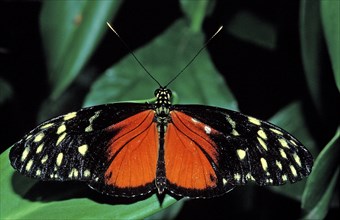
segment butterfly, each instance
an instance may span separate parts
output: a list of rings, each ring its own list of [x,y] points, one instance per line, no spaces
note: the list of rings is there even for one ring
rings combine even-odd
[[[202,105],[172,105],[172,91],[167,87],[173,80],[165,86],[160,86],[154,93],[156,102],[152,103],[119,103],[99,105],[81,109],[49,120],[41,124],[26,135],[11,148],[9,156],[11,164],[15,170],[26,176],[43,180],[70,181],[74,180],[86,182],[91,188],[103,194],[121,197],[134,197],[167,193],[174,196],[194,198],[209,198],[222,195],[237,186],[253,182],[259,185],[280,185],[290,182],[294,183],[309,175],[313,164],[313,158],[309,151],[295,138],[286,131],[268,122],[227,109]]]

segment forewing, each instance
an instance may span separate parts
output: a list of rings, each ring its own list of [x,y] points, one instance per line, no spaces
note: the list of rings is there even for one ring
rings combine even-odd
[[[225,184],[242,185],[250,181],[254,182],[260,185],[281,185],[289,181],[293,183],[300,180],[304,177],[310,174],[313,163],[313,158],[309,151],[295,138],[290,134],[282,129],[270,123],[229,110],[215,107],[196,105],[177,105],[173,107],[173,111],[181,112],[192,118],[193,123],[198,122],[204,124],[201,129],[211,140],[216,145],[215,149],[217,161],[210,159],[217,176],[217,180],[221,179]]]
[[[22,139],[13,146],[10,152],[10,160],[13,167],[19,172],[27,176],[44,180],[56,180],[63,181],[74,180],[87,181],[91,187],[103,193],[118,196],[133,196],[138,193],[143,194],[150,192],[153,188],[151,184],[154,178],[149,176],[139,179],[131,185],[126,184],[126,179],[123,186],[119,181],[114,181],[109,177],[114,176],[121,178],[121,173],[132,176],[136,174],[133,170],[126,171],[129,167],[137,167],[142,163],[141,160],[132,160],[137,155],[133,153],[127,157],[123,155],[127,151],[131,151],[132,145],[128,145],[123,141],[130,142],[130,141],[137,142],[142,137],[137,134],[149,129],[152,136],[152,120],[150,106],[145,104],[120,103],[96,106],[82,109],[76,112],[72,112],[46,121],[30,132]],[[119,166],[112,165],[116,160],[124,160],[121,158],[128,158],[131,165],[125,165],[121,171]],[[140,123],[123,123],[131,118],[138,119]],[[118,143],[117,137],[125,137],[118,145],[113,143]],[[148,153],[157,155],[157,151]],[[151,168],[145,168],[149,173]],[[134,131],[135,136],[129,134]],[[113,150],[117,153],[112,154]],[[152,169],[156,170],[155,165]]]

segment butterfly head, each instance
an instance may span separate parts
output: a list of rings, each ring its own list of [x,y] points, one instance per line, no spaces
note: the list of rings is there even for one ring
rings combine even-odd
[[[156,108],[156,115],[160,117],[166,117],[169,115],[171,103],[171,99],[172,93],[169,89],[162,87],[156,90],[155,89],[155,94],[156,100],[155,104]]]

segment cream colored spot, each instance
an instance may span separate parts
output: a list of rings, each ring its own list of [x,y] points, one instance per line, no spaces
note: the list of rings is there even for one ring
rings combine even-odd
[[[267,171],[268,167],[267,161],[263,158],[260,159],[262,167],[264,171]]]
[[[240,135],[234,128],[231,133],[231,134],[235,136],[239,136]]]
[[[282,157],[286,159],[287,159],[287,156],[284,150],[280,148],[279,150]]]
[[[66,131],[66,127],[63,123],[61,126],[59,126],[56,133],[59,135],[64,132]]]
[[[43,142],[42,144],[40,144],[36,150],[36,152],[37,154],[41,152],[43,148],[44,144]]]
[[[96,177],[95,180],[97,183],[99,179],[99,177]]]
[[[29,147],[25,147],[25,148],[22,154],[21,158],[21,162],[23,162],[27,157],[29,153],[30,149]]]
[[[80,145],[82,146],[78,147],[78,151],[83,157],[85,155],[88,149],[88,145],[87,144],[83,144],[85,145]]]
[[[33,160],[31,158],[31,161],[30,159],[26,165],[25,169],[26,171],[30,171],[33,164]]]
[[[250,172],[246,174],[246,180],[251,180],[252,178],[251,173]]]
[[[241,179],[241,175],[239,173],[235,173],[234,175],[234,179],[237,181],[240,181]]]
[[[192,122],[197,123],[198,122],[195,118],[191,118]]]
[[[228,182],[228,180],[224,178],[222,179],[223,185],[226,185]]]
[[[232,120],[230,116],[228,115],[226,115],[226,118],[229,123],[233,129],[234,128],[236,127],[236,122]]]
[[[83,177],[89,177],[91,173],[90,172],[87,168],[86,170],[85,170],[83,175],[85,176]]]
[[[54,123],[50,123],[46,124],[40,127],[40,129],[45,129],[50,127],[54,125]]]
[[[206,134],[210,134],[211,132],[211,128],[208,126],[204,126],[204,131],[205,129]]]
[[[280,131],[276,129],[272,128],[270,128],[271,131],[277,134],[282,135],[284,134]]]
[[[65,137],[66,135],[66,133],[64,133],[60,135],[56,143],[56,145],[59,145]]]
[[[278,139],[282,147],[288,148],[289,149],[288,143],[287,143],[285,139],[279,138],[281,139]]]
[[[93,131],[93,129],[92,124],[94,120],[98,117],[101,111],[96,111],[94,115],[93,116],[89,118],[89,125],[85,128],[85,132],[89,132]]]
[[[59,153],[57,157],[56,163],[58,167],[59,166],[60,166],[62,162],[63,158],[63,153]]]
[[[294,152],[293,157],[294,159],[297,164],[301,167],[301,161],[299,156],[295,153]]]
[[[267,139],[267,136],[265,132],[261,129],[257,132],[257,133],[259,137],[260,137],[265,140]]]
[[[48,155],[45,155],[41,160],[42,165],[43,164],[47,161],[48,157]]]
[[[242,149],[237,149],[237,153],[238,157],[242,160],[244,159],[246,155],[246,151],[245,151]]]
[[[253,117],[249,116],[248,117],[249,122],[250,122],[256,125],[261,125],[261,124],[260,120],[257,119]]]
[[[270,179],[266,179],[266,183],[268,183],[272,184],[273,183],[273,179],[269,178]]]
[[[289,140],[294,146],[298,146],[298,144],[293,140]]]
[[[283,174],[285,175],[282,175],[282,180],[285,182],[288,180],[287,175]]]
[[[280,161],[276,160],[276,164],[281,171],[282,169],[282,165]]]
[[[43,138],[45,136],[44,133],[40,132],[42,133],[40,133],[36,136],[35,137],[33,141],[36,142],[40,142]]]
[[[292,165],[290,165],[290,168],[292,173],[294,177],[297,177],[297,172],[294,166]]]
[[[26,139],[27,140],[31,138],[33,136],[31,134],[27,136]]]
[[[268,149],[266,144],[263,139],[262,139],[258,137],[257,138],[257,139],[262,147],[267,151]]]
[[[78,170],[74,168],[72,168],[70,172],[68,177],[71,178],[76,177],[74,178],[78,177]]]
[[[36,171],[36,176],[40,176],[41,175],[41,171],[42,170],[38,169]]]
[[[71,119],[75,117],[76,117],[77,113],[78,112],[72,112],[70,113],[69,113],[65,115],[64,116],[64,120],[66,121]]]

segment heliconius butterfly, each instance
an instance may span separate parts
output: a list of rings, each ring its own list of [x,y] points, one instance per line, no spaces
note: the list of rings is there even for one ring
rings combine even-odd
[[[107,104],[85,108],[48,120],[31,131],[12,147],[9,155],[12,166],[21,174],[42,180],[68,181],[73,180],[83,181],[98,192],[112,196],[133,197],[156,193],[161,194],[165,192],[171,195],[195,198],[208,198],[221,195],[231,190],[236,186],[252,182],[261,185],[282,185],[289,181],[293,183],[300,180],[311,172],[313,161],[311,154],[299,141],[286,131],[270,123],[227,109],[202,105],[175,105],[171,103],[172,91],[166,87],[187,67],[214,36],[216,32],[182,71],[165,86],[161,86],[155,78],[146,70],[149,75],[158,83],[159,87],[155,92],[156,101],[152,103],[125,103]]]

